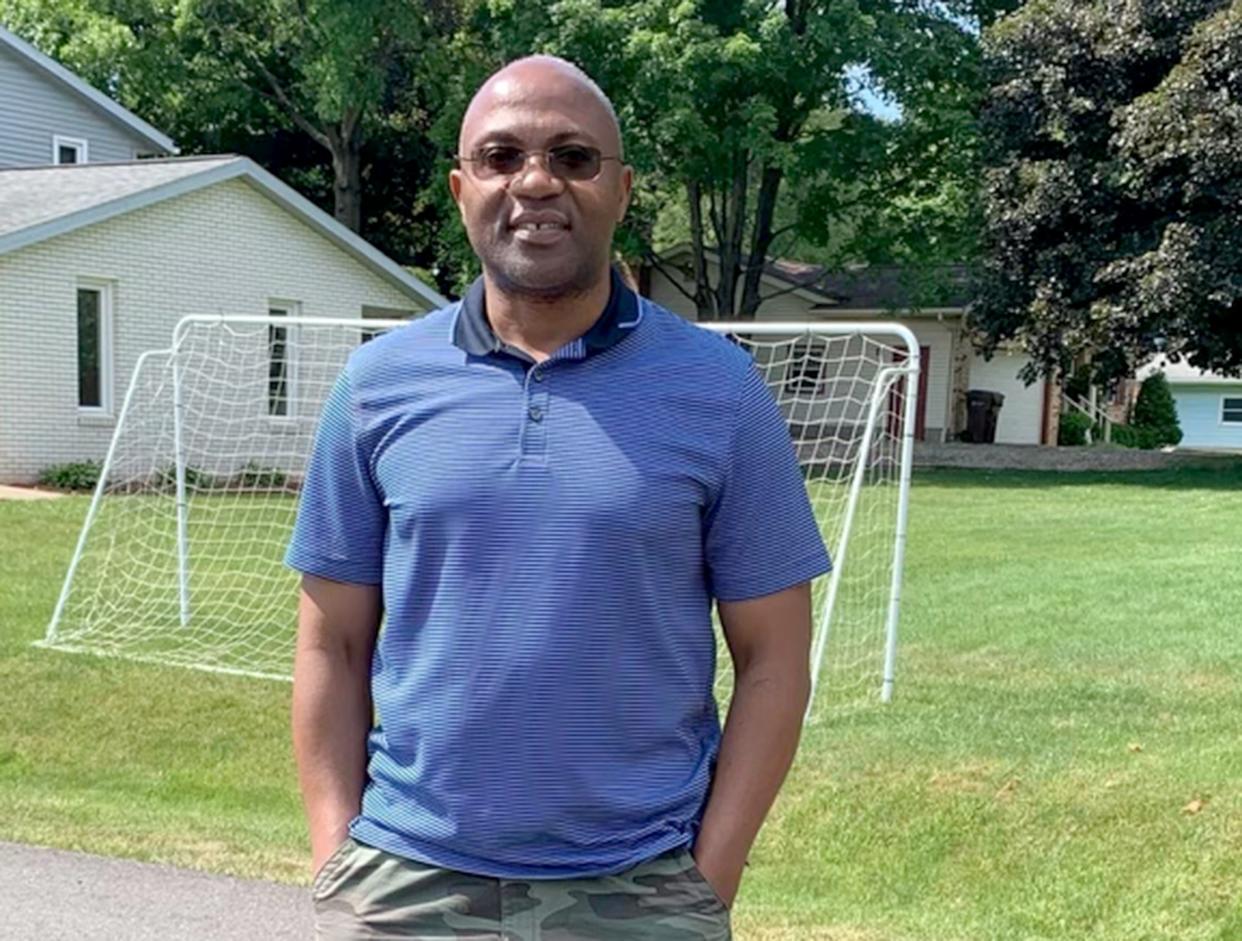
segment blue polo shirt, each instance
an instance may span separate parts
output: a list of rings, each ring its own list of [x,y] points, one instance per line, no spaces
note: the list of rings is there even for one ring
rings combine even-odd
[[[481,284],[462,300],[359,347],[349,360],[324,408],[286,561],[301,572],[347,582],[381,585],[386,616],[370,666],[375,717],[362,809],[349,831],[360,841],[432,865],[504,878],[569,878],[615,873],[695,840],[721,738],[713,686],[716,652],[710,616],[713,599],[736,600],[768,595],[825,573],[829,564],[782,415],[746,351],[631,293],[615,278],[608,306],[592,329],[539,365],[501,343],[487,325]]]

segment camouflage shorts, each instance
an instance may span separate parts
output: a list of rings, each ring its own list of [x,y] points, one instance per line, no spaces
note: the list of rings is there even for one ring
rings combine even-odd
[[[324,864],[311,886],[316,918],[316,938],[325,941],[464,939],[471,941],[730,941],[730,913],[696,867],[688,850],[674,850],[618,875],[568,880],[509,880],[473,875],[414,862],[348,839]]]

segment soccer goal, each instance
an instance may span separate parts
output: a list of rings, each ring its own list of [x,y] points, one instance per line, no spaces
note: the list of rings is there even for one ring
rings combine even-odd
[[[296,575],[281,565],[322,403],[350,352],[378,333],[402,326],[401,321],[253,316],[191,316],[178,323],[168,348],[144,353],[134,369],[107,455],[43,646],[259,677],[290,678],[295,628]],[[749,351],[782,405],[834,568],[813,587],[816,616],[813,671],[820,703],[889,697],[892,693],[919,351],[910,331],[896,324],[704,323]],[[723,669],[717,691],[727,697],[732,678]]]

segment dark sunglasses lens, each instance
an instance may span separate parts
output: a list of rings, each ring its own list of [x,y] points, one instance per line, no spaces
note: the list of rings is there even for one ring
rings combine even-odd
[[[570,145],[551,149],[548,156],[550,169],[555,174],[565,179],[576,180],[591,180],[600,172],[601,158],[599,151],[587,147]]]
[[[475,161],[478,168],[488,175],[511,175],[520,171],[525,163],[525,153],[518,148],[506,146],[488,148],[481,151]]]

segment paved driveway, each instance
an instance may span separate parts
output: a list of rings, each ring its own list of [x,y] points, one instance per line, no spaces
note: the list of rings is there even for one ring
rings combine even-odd
[[[219,941],[308,941],[312,935],[312,913],[305,889],[254,881],[247,881],[161,866],[0,842],[0,939],[6,941]]]

